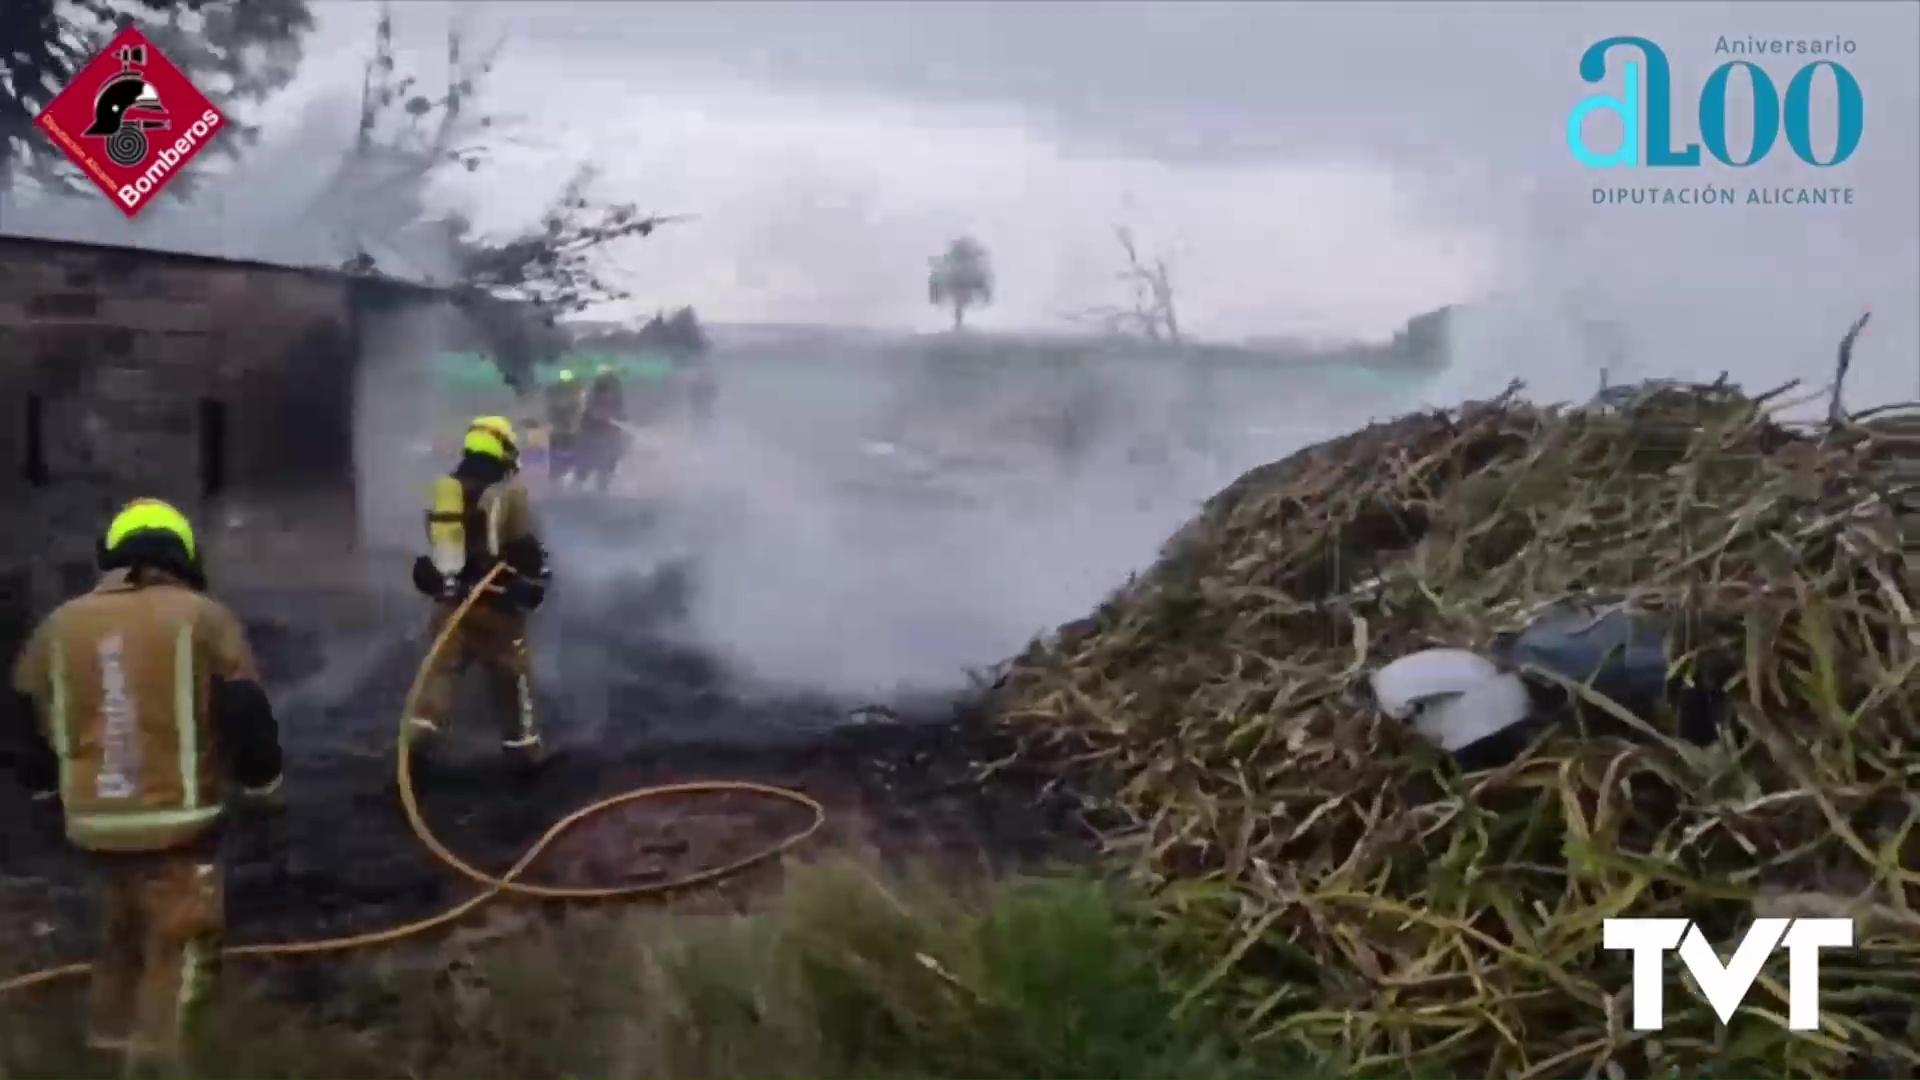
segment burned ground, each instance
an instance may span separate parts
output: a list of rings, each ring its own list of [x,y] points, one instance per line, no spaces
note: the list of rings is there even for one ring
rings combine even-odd
[[[535,626],[538,700],[556,756],[535,776],[516,777],[493,752],[492,730],[470,705],[429,765],[416,773],[423,811],[444,843],[482,869],[504,872],[552,823],[579,806],[636,786],[701,780],[745,780],[796,788],[825,804],[830,817],[816,847],[856,845],[883,853],[990,867],[1052,859],[1078,850],[1075,825],[1019,792],[984,789],[974,777],[974,764],[1000,752],[958,698],[858,703],[755,687],[670,632],[692,580],[684,566],[669,565],[557,591]],[[393,745],[402,702],[423,649],[424,602],[404,595],[378,600],[285,587],[233,592],[280,710],[288,758],[288,810],[276,821],[237,813],[226,835],[231,936],[238,943],[362,933],[431,914],[469,897],[475,887],[438,863],[413,836],[399,808]],[[562,838],[528,874],[529,880],[572,885],[610,885],[668,880],[746,855],[807,825],[804,809],[762,797],[730,794],[677,796],[618,809]],[[0,806],[0,919],[29,931],[2,974],[85,955],[85,867],[9,790]],[[566,544],[597,523],[564,517],[554,523],[556,560],[566,566]]]

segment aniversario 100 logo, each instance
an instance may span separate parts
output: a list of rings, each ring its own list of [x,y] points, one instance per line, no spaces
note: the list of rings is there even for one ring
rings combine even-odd
[[[35,122],[130,219],[202,151],[225,123],[225,117],[135,28],[122,29],[36,117]]]
[[[1841,59],[1858,49],[1852,39],[1717,39],[1713,52],[1724,60],[1709,73],[1696,92],[1677,93],[1666,52],[1649,38],[1621,35],[1597,41],[1584,50],[1578,65],[1579,78],[1591,85],[1608,81],[1610,55],[1621,51],[1635,57],[1619,64],[1620,94],[1597,93],[1580,100],[1568,115],[1565,140],[1574,159],[1589,169],[1633,169],[1750,168],[1774,155],[1784,135],[1785,149],[1808,171],[1832,169],[1847,162],[1858,151],[1865,129],[1865,97],[1859,82]],[[1803,186],[1723,186],[1706,176],[1707,184],[1593,187],[1593,203],[1852,205],[1853,188],[1822,183]],[[1615,115],[1623,131],[1619,147],[1608,152],[1596,151],[1589,142],[1587,120],[1603,112]],[[1737,75],[1750,91],[1750,132],[1746,147],[1735,146],[1730,111]],[[1698,139],[1676,147],[1675,121],[1696,120]],[[1784,90],[1762,62],[1798,62],[1784,77]]]

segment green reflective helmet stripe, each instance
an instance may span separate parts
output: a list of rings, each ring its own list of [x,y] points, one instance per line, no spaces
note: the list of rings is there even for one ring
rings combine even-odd
[[[108,552],[116,549],[132,534],[145,531],[161,531],[171,534],[184,545],[189,558],[197,558],[195,538],[191,525],[185,516],[172,506],[158,500],[140,499],[129,504],[113,520],[109,526],[104,544]]]
[[[463,451],[470,453],[476,453],[502,461],[508,460],[509,455],[500,437],[492,432],[482,428],[472,428],[467,432],[463,444]]]
[[[518,440],[510,421],[505,416],[482,416],[474,419],[469,426],[469,431],[481,431],[493,434],[500,440],[503,449],[509,454],[516,452],[518,447]]]
[[[480,454],[511,464],[518,455],[514,444],[483,427],[476,427],[467,430],[467,438],[461,442],[461,449],[470,454]]]

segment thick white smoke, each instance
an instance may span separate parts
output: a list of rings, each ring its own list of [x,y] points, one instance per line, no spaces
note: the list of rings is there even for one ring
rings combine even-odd
[[[1195,402],[1172,391],[1187,380],[1176,363],[1098,362],[1086,375],[1105,395],[1111,411],[1084,455],[1070,464],[1044,449],[981,431],[941,431],[939,406],[903,428],[897,397],[924,375],[900,355],[865,365],[784,359],[787,367],[721,356],[721,413],[709,428],[663,436],[626,466],[658,515],[652,528],[631,538],[568,548],[571,578],[603,583],[684,561],[693,567],[693,586],[680,637],[718,654],[752,681],[866,697],[956,687],[970,670],[991,666],[1061,623],[1085,615],[1130,575],[1150,565],[1168,537],[1237,472],[1399,407],[1381,388],[1345,389],[1311,373],[1224,375],[1214,402]],[[1005,411],[1016,412],[1044,381],[1014,371],[992,393]],[[1206,438],[1208,450],[1184,445],[1192,435]]]

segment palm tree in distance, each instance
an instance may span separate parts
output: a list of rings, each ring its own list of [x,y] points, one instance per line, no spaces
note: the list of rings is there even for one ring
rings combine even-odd
[[[931,259],[928,286],[930,304],[952,308],[953,326],[956,331],[963,328],[967,309],[988,304],[993,300],[994,277],[986,249],[970,236],[962,236],[952,241],[945,253]]]

